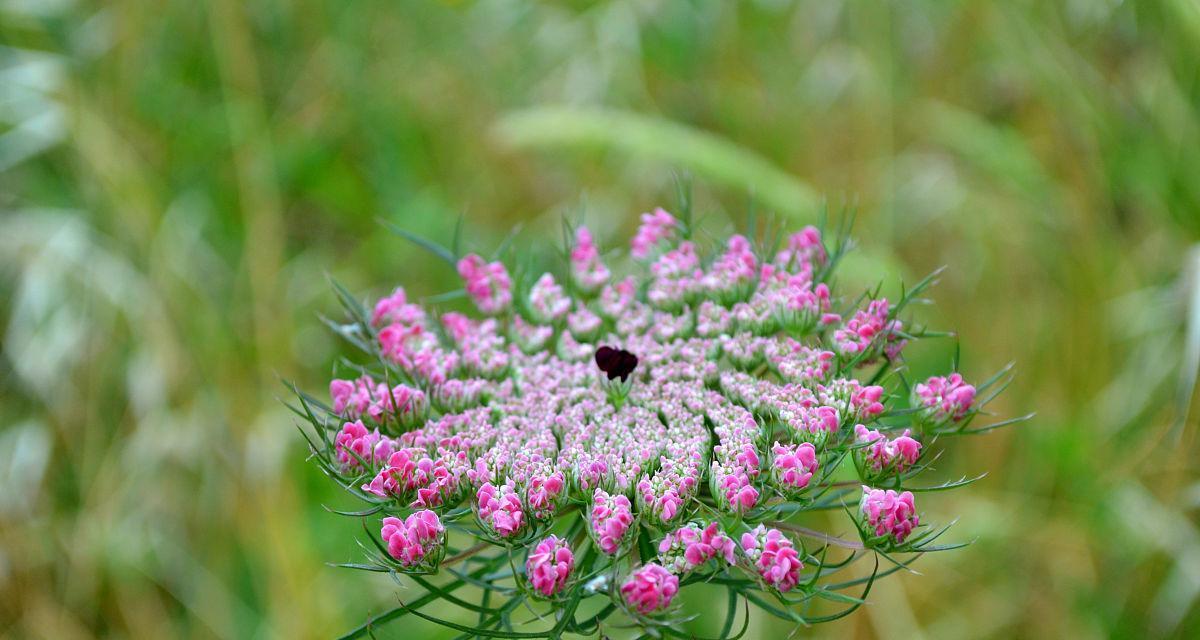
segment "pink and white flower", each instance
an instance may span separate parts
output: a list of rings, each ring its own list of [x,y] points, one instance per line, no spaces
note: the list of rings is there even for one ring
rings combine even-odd
[[[593,502],[590,514],[590,523],[593,537],[602,551],[607,554],[614,555],[619,551],[634,520],[631,509],[631,502],[624,494],[611,495],[598,487],[593,494]]]
[[[913,494],[908,491],[898,493],[892,490],[873,489],[864,485],[860,508],[867,530],[876,537],[889,539],[898,544],[902,544],[919,524],[919,517],[916,513]]]
[[[641,224],[631,243],[631,255],[637,259],[646,259],[658,245],[668,239],[676,228],[678,223],[673,216],[661,208],[657,208],[651,213],[641,214]]]
[[[560,539],[553,534],[538,543],[529,554],[526,563],[526,575],[535,591],[546,597],[554,596],[564,588],[575,566],[575,557],[566,540]]]
[[[676,574],[683,575],[714,559],[722,561],[729,566],[735,562],[736,543],[721,530],[718,522],[712,522],[707,525],[700,523],[690,523],[669,533],[659,544],[658,551],[661,565]]]
[[[500,537],[505,538],[513,536],[521,530],[526,521],[524,511],[519,497],[509,484],[504,484],[498,487],[489,482],[480,487],[476,495],[476,507],[480,520]]]
[[[434,557],[443,548],[445,530],[436,513],[429,510],[421,510],[411,514],[404,520],[394,517],[383,518],[381,535],[390,556],[406,567],[416,566]]]
[[[961,374],[953,373],[946,377],[934,376],[914,387],[913,393],[916,404],[924,409],[925,414],[932,422],[959,422],[970,412],[976,396],[976,387],[964,382]]]
[[[741,540],[742,553],[747,557],[760,576],[767,585],[781,592],[789,592],[798,582],[800,573],[804,566],[799,555],[792,542],[777,529],[768,529],[760,524],[755,530],[743,534]]]
[[[504,265],[496,261],[488,263],[476,254],[469,254],[457,262],[458,273],[463,278],[467,292],[480,311],[487,315],[497,315],[508,311],[512,302],[512,282]]]
[[[648,563],[635,570],[620,588],[621,594],[627,604],[642,615],[648,615],[669,607],[671,602],[679,588],[679,578],[660,565],[653,563]]]
[[[786,493],[793,493],[805,489],[810,483],[819,466],[815,448],[813,444],[806,442],[798,444],[780,444],[777,440],[772,447],[771,477],[776,487]]]

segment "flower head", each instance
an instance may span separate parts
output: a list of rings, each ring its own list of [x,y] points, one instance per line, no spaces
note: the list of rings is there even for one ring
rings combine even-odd
[[[632,256],[637,259],[643,259],[649,256],[651,252],[673,232],[678,224],[674,217],[661,208],[657,208],[651,213],[641,214],[642,223],[632,241]]]
[[[388,458],[395,446],[394,440],[380,434],[378,430],[368,431],[360,419],[354,422],[346,422],[335,438],[335,452],[338,460],[346,469],[357,469],[364,463],[370,466],[380,463]]]
[[[915,386],[913,390],[915,404],[924,409],[924,415],[933,423],[956,422],[963,420],[971,409],[975,399],[976,391],[975,387],[964,382],[961,374],[953,373],[945,377],[935,376]]]
[[[601,259],[600,254],[588,229],[581,226],[576,230],[575,242],[570,254],[571,277],[576,287],[588,294],[593,294],[606,284],[611,276],[611,272]]]
[[[857,296],[833,291],[831,271],[846,245],[827,249],[818,229],[807,227],[764,254],[758,236],[734,236],[715,242],[661,209],[644,215],[619,279],[589,229],[576,227],[566,263],[517,288],[504,265],[470,253],[455,264],[478,314],[424,306],[397,287],[365,311],[343,296],[351,318],[345,334],[373,359],[354,377],[330,381],[328,406],[301,398],[318,438],[309,438],[324,469],[369,502],[371,509],[413,514],[383,519],[384,570],[434,572],[446,547],[444,521],[486,542],[462,556],[490,573],[523,551],[529,589],[557,604],[603,592],[618,596],[641,625],[661,624],[642,617],[666,609],[682,585],[720,574],[717,583],[737,589],[795,590],[804,566],[804,550],[782,533],[792,515],[840,495],[834,467],[849,456],[860,481],[896,487],[922,472],[923,444],[907,430],[897,435],[883,418],[901,377],[890,375],[906,343],[925,332],[906,333],[898,311],[909,307],[912,291],[897,305],[877,298],[842,317],[838,312]],[[869,550],[911,550],[922,542],[911,493],[865,487],[854,522]],[[975,388],[953,374],[916,384],[912,397],[917,424],[942,434],[966,427],[976,410]],[[598,552],[575,555],[570,543],[547,532],[566,530],[578,507]],[[838,567],[823,563],[811,570],[814,590]],[[869,380],[855,378],[860,365],[883,361]],[[607,583],[632,562],[636,567],[617,585]],[[723,531],[722,523],[750,529],[740,536]]]
[[[574,568],[575,558],[566,540],[560,539],[553,534],[538,543],[529,553],[526,565],[526,574],[535,591],[546,597],[553,596],[564,588]]]
[[[621,594],[627,604],[634,608],[638,613],[646,615],[659,611],[668,607],[679,588],[679,578],[660,565],[653,563],[648,563],[635,570],[620,588]]]
[[[913,494],[907,491],[899,493],[893,490],[873,489],[864,485],[860,505],[860,509],[869,532],[878,538],[891,540],[898,544],[903,543],[919,523],[919,517],[916,515]]]
[[[476,506],[480,520],[498,536],[504,538],[512,536],[521,530],[526,521],[524,511],[520,499],[510,485],[506,483],[498,487],[489,482],[479,488],[476,494]]]
[[[736,542],[721,530],[717,521],[706,524],[693,522],[671,532],[659,542],[658,552],[660,565],[681,576],[692,571],[711,560],[715,559],[730,565],[735,563]]]
[[[796,444],[780,444],[777,440],[772,447],[771,472],[771,477],[776,487],[785,492],[797,492],[806,488],[809,484],[818,467],[818,462],[814,445],[807,442]]]
[[[871,300],[866,309],[859,311],[840,328],[835,331],[833,338],[835,347],[839,354],[848,359],[858,359],[861,364],[869,364],[882,352],[892,361],[899,359],[902,350],[908,341],[900,335],[903,328],[902,322],[890,316],[890,303],[885,299]]]
[[[403,520],[395,517],[384,518],[382,522],[381,537],[386,545],[389,554],[402,565],[409,567],[417,565],[433,557],[444,545],[444,528],[435,512],[428,510],[421,510],[413,513]]]
[[[593,496],[593,502],[590,514],[590,519],[592,534],[601,550],[606,554],[613,555],[618,552],[633,522],[630,500],[625,496],[620,494],[613,496],[601,489],[597,488]]]
[[[482,313],[490,315],[500,314],[508,310],[512,302],[512,283],[504,264],[495,261],[488,263],[476,254],[470,254],[459,260],[457,267],[458,273],[464,280],[467,292]]]
[[[857,453],[870,473],[875,476],[888,472],[902,473],[915,464],[920,456],[921,443],[911,437],[911,430],[906,430],[893,440],[876,430],[869,429],[860,423],[855,428],[855,439],[857,443],[866,445],[864,449],[859,449]]]
[[[750,561],[765,583],[781,592],[790,591],[798,582],[803,565],[799,555],[792,542],[778,530],[760,525],[755,529],[742,535],[741,544],[742,552]]]

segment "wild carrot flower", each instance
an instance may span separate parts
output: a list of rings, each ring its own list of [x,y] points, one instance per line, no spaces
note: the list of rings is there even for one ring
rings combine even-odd
[[[945,377],[937,376],[931,377],[923,383],[917,384],[913,390],[915,402],[921,407],[927,419],[935,423],[954,422],[962,420],[972,408],[976,393],[975,387],[964,382],[961,374],[953,373]]]
[[[633,523],[633,518],[630,501],[625,495],[619,494],[615,496],[611,496],[602,489],[597,488],[593,496],[590,520],[593,537],[602,551],[607,554],[612,555],[618,552],[627,533]]]
[[[602,261],[598,250],[591,234],[586,227],[581,227],[576,230],[575,244],[570,253],[571,276],[575,285],[581,291],[587,294],[593,294],[609,281],[612,273]]]
[[[903,543],[919,523],[919,518],[916,514],[913,495],[909,490],[899,493],[893,490],[873,489],[864,485],[860,508],[868,530],[875,536],[881,538],[890,538],[897,543]]]
[[[815,446],[807,442],[785,445],[776,441],[772,447],[771,470],[771,475],[776,487],[785,492],[797,492],[807,487],[818,468],[818,463]]]
[[[848,243],[830,244],[813,226],[779,239],[735,235],[711,245],[686,221],[658,209],[644,215],[628,251],[634,259],[607,265],[592,233],[580,225],[568,239],[565,264],[516,285],[503,263],[440,249],[435,254],[449,258],[478,314],[417,304],[399,287],[366,308],[338,289],[351,319],[338,331],[371,357],[351,374],[330,381],[328,402],[303,394],[296,409],[318,435],[308,439],[321,468],[370,504],[359,516],[384,513],[373,569],[414,574],[438,570],[447,551],[460,575],[496,595],[520,598],[525,585],[560,608],[556,632],[591,634],[614,609],[633,613],[638,625],[670,624],[655,618],[687,583],[711,579],[740,593],[765,586],[780,593],[798,588],[805,557],[813,564],[814,588],[863,554],[839,558],[836,537],[808,529],[811,511],[836,511],[858,496],[835,472],[848,456],[861,481],[890,489],[863,488],[854,521],[868,550],[900,553],[926,550],[911,492],[922,488],[920,457],[934,441],[901,430],[906,414],[921,428],[955,423],[958,434],[979,410],[975,389],[957,374],[930,378],[902,398],[897,394],[899,376],[888,375],[908,341],[925,337],[898,313],[929,283],[922,283],[894,302],[835,291],[831,272]],[[592,596],[614,599],[591,623],[575,618],[574,605]],[[811,536],[823,547],[809,555],[780,530]],[[484,613],[478,635],[489,635],[507,621]],[[520,603],[509,599],[479,608],[507,612]],[[525,553],[525,579],[506,565]],[[835,590],[864,580],[839,580]]]
[[[346,422],[335,438],[336,456],[339,462],[347,469],[358,469],[364,462],[367,466],[372,466],[381,462],[389,457],[395,445],[393,440],[385,436],[380,435],[378,429],[368,432],[361,420]]]
[[[900,335],[904,325],[899,321],[890,317],[890,306],[886,298],[870,301],[867,309],[859,311],[834,333],[834,343],[839,353],[844,356],[861,358],[863,363],[871,363],[881,351],[891,360],[897,360],[907,341]]]
[[[567,542],[554,535],[550,535],[538,543],[529,554],[526,565],[526,575],[535,591],[546,597],[551,597],[563,589],[574,568],[575,562],[574,555]]]
[[[403,520],[395,517],[384,518],[382,522],[381,537],[386,543],[389,555],[403,565],[409,567],[417,565],[430,558],[439,550],[444,542],[444,528],[435,512],[428,510],[422,510],[413,513]]]
[[[679,588],[679,578],[660,565],[653,563],[648,563],[635,570],[621,587],[621,593],[627,604],[643,615],[654,613],[669,606]]]
[[[653,213],[641,214],[642,223],[632,241],[631,255],[637,259],[644,259],[648,257],[653,249],[668,238],[678,225],[674,217],[661,208],[657,208]]]
[[[690,572],[713,559],[719,560],[730,566],[735,562],[736,543],[719,526],[718,522],[712,522],[706,525],[692,522],[670,533],[660,542],[658,549],[660,565],[679,576]]]
[[[504,265],[498,262],[485,263],[483,259],[477,255],[472,254],[461,259],[457,265],[458,274],[464,279],[467,292],[482,313],[492,315],[507,311],[512,302],[512,282]]]
[[[521,502],[513,488],[507,483],[497,487],[489,482],[479,488],[476,495],[477,507],[480,520],[501,537],[508,537],[513,535],[521,529],[525,521],[525,516]]]
[[[741,540],[742,553],[748,558],[767,585],[781,592],[790,591],[798,582],[803,565],[799,555],[792,542],[778,530],[759,525],[755,530],[743,534]]]
[[[873,477],[884,472],[902,473],[915,464],[920,455],[921,444],[911,437],[911,431],[906,429],[902,434],[891,440],[877,430],[868,429],[865,425],[860,424],[855,426],[855,442],[867,446],[856,452],[866,468]]]

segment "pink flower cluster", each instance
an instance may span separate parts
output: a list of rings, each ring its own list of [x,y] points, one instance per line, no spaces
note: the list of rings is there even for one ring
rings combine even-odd
[[[921,443],[911,437],[911,431],[906,429],[900,436],[889,440],[887,436],[876,430],[869,429],[860,423],[855,428],[855,439],[857,443],[869,445],[859,452],[868,470],[875,474],[890,472],[902,473],[915,464],[920,456]]]
[[[529,308],[535,322],[543,325],[556,323],[564,317],[570,309],[571,299],[567,297],[562,287],[556,283],[552,274],[544,273],[534,284],[529,295]]]
[[[330,382],[330,392],[334,413],[356,419],[366,416],[380,424],[390,420],[398,423],[403,426],[411,426],[423,420],[428,407],[426,396],[422,391],[402,384],[396,386],[389,390],[386,384],[376,382],[367,375],[354,380],[335,379]]]
[[[833,261],[814,227],[792,235],[775,255],[757,255],[751,239],[734,235],[715,257],[685,238],[683,224],[659,208],[645,215],[631,247],[634,275],[616,280],[588,228],[576,228],[566,276],[546,273],[518,293],[503,264],[471,254],[456,263],[478,315],[427,310],[397,289],[376,303],[366,333],[377,337],[368,350],[383,360],[368,369],[388,378],[386,385],[368,376],[332,381],[324,423],[339,427],[321,453],[344,482],[358,484],[368,500],[389,510],[416,509],[408,518],[386,517],[381,533],[390,557],[417,572],[433,568],[446,544],[442,522],[474,513],[469,532],[496,545],[527,552],[525,571],[531,592],[557,599],[598,566],[580,566],[569,541],[544,532],[566,530],[554,519],[584,504],[587,532],[609,562],[625,567],[624,552],[644,547],[646,531],[667,531],[651,557],[613,586],[630,610],[645,616],[668,608],[688,573],[716,570],[726,579],[783,593],[798,588],[805,552],[779,530],[760,525],[741,535],[724,531],[717,519],[751,524],[803,510],[830,487],[833,463],[851,455],[862,482],[892,486],[911,475],[924,450],[908,430],[892,438],[879,431],[889,398],[883,387],[859,382],[848,364],[899,358],[906,338],[888,300],[874,300],[845,319],[832,312],[846,301],[830,292],[827,266]],[[865,488],[855,521],[869,545],[885,549],[904,543],[918,524],[911,493]],[[917,384],[912,397],[925,421],[965,420],[971,413],[976,390],[956,373]],[[600,346],[636,354],[637,363],[618,384],[607,373],[630,362],[624,353],[614,365]]]
[[[408,325],[424,323],[425,317],[425,311],[421,306],[407,301],[406,293],[403,287],[397,287],[392,294],[379,300],[373,310],[371,324],[377,327],[386,324],[398,323]]]
[[[369,432],[359,419],[354,422],[346,422],[335,438],[335,456],[345,469],[357,469],[362,466],[360,460],[370,466],[381,463],[390,456],[395,446],[395,442],[391,439],[380,434],[378,429]]]
[[[488,315],[496,315],[506,312],[512,305],[512,282],[504,265],[497,261],[486,263],[483,258],[473,253],[461,258],[457,264],[458,272],[465,282],[466,291],[481,312]]]
[[[728,240],[727,251],[715,261],[711,269],[701,280],[701,286],[718,300],[731,304],[745,299],[755,290],[759,276],[758,262],[748,239],[740,235],[734,235]]]
[[[668,607],[679,588],[679,578],[663,567],[653,562],[643,565],[632,573],[620,589],[625,602],[641,615],[647,615]]]
[[[461,488],[461,482],[467,468],[466,455],[445,450],[437,457],[431,457],[424,447],[401,447],[389,455],[386,465],[369,483],[362,486],[363,491],[382,498],[396,498],[402,500],[411,500],[412,507],[435,507],[455,500]]]
[[[435,512],[428,510],[421,510],[411,514],[404,520],[394,517],[384,518],[382,522],[381,537],[386,545],[390,555],[406,567],[411,567],[421,563],[439,551],[444,543],[444,528]]]
[[[771,477],[776,487],[785,492],[795,492],[805,489],[810,484],[813,474],[818,470],[818,463],[815,446],[807,442],[784,445],[776,441],[772,448],[771,471]]]
[[[534,590],[544,596],[550,597],[563,590],[574,568],[575,558],[566,540],[560,539],[553,534],[538,543],[528,556],[526,566],[526,574]]]
[[[668,239],[677,226],[677,220],[662,208],[657,208],[651,213],[642,214],[641,223],[632,241],[632,248],[631,255],[638,260],[647,258],[660,243]]]
[[[743,534],[741,540],[742,551],[751,562],[766,584],[781,592],[790,591],[799,582],[799,575],[803,568],[803,564],[792,542],[777,529],[768,529],[760,524],[755,530]]]
[[[814,285],[807,274],[792,275],[782,272],[777,272],[765,267],[766,284],[761,294],[770,311],[775,324],[767,327],[776,326],[794,335],[806,335],[819,328],[837,323],[841,320],[840,316],[831,312],[831,293],[827,285],[823,283]]]
[[[925,408],[927,414],[934,422],[949,421],[958,421],[964,418],[972,407],[976,393],[975,387],[964,382],[960,374],[953,373],[946,377],[933,376],[923,383],[915,385],[914,396],[918,404]]]
[[[891,360],[897,360],[907,341],[900,334],[904,326],[899,320],[889,319],[890,305],[886,299],[876,299],[869,303],[867,309],[859,311],[840,328],[835,331],[833,339],[835,347],[839,354],[849,359],[862,356],[862,363],[870,363],[876,356],[877,350],[881,351]]]
[[[717,392],[709,392],[706,411],[719,443],[713,447],[713,461],[711,465],[711,491],[719,506],[728,512],[744,514],[758,504],[760,493],[753,483],[761,473],[761,462],[756,443],[761,431],[753,415],[745,409],[731,403]]]
[[[808,226],[789,237],[787,246],[778,252],[774,261],[776,266],[789,272],[802,274],[812,279],[814,265],[824,265],[827,260],[827,254],[822,241],[820,231],[812,226]]]
[[[611,272],[603,262],[591,234],[587,228],[581,226],[576,230],[574,246],[570,253],[570,260],[571,276],[575,286],[585,293],[592,294],[596,292],[607,283],[611,276]]]
[[[865,386],[851,378],[842,378],[833,381],[827,385],[817,385],[817,400],[824,405],[836,408],[844,423],[868,422],[880,416],[885,408],[882,402],[885,390],[882,386],[875,385]]]
[[[678,575],[683,575],[713,559],[723,560],[726,565],[733,565],[735,561],[736,543],[721,530],[718,522],[711,522],[706,526],[701,523],[690,523],[668,534],[658,545],[659,561],[663,567]]]
[[[623,315],[635,301],[637,290],[634,278],[630,276],[618,282],[603,287],[597,302],[597,308],[604,317],[610,320],[615,320]]]
[[[890,538],[898,544],[903,543],[919,523],[919,518],[916,513],[913,494],[908,491],[898,493],[892,490],[873,489],[863,485],[863,493],[860,505],[867,529],[877,537]]]
[[[787,337],[782,343],[772,341],[763,352],[773,370],[783,379],[790,382],[805,384],[820,383],[829,378],[835,356],[832,351],[811,348]]]
[[[687,299],[696,293],[701,287],[700,278],[704,277],[700,266],[701,262],[695,244],[689,241],[683,241],[678,247],[663,254],[650,267],[651,278],[647,293],[647,301],[655,308],[671,311],[676,311],[682,308]]]
[[[525,496],[529,514],[533,518],[539,520],[546,520],[552,516],[566,496],[565,490],[566,486],[563,473],[554,469],[552,465],[546,464],[542,469],[529,474],[525,490]]]
[[[477,511],[481,521],[502,538],[514,535],[521,529],[525,521],[525,516],[520,498],[508,483],[504,484],[498,487],[487,481],[478,490],[476,496]]]
[[[630,500],[624,495],[618,494],[613,496],[601,489],[597,488],[594,493],[590,519],[592,534],[598,545],[603,552],[610,555],[615,555],[619,550],[633,522]]]

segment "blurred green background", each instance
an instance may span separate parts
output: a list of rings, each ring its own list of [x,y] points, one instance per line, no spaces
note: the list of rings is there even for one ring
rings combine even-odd
[[[281,375],[319,392],[343,347],[317,321],[337,309],[326,272],[365,298],[401,283],[420,296],[454,287],[451,270],[380,226],[380,217],[432,238],[448,239],[461,212],[470,246],[489,252],[519,223],[518,248],[556,239],[560,215],[581,211],[606,247],[622,246],[640,211],[674,203],[673,171],[694,175],[698,210],[718,232],[744,223],[747,204],[810,222],[813,202],[856,206],[862,251],[846,267],[849,281],[891,288],[949,264],[924,319],[962,334],[964,373],[979,380],[1013,358],[1020,377],[998,404],[1010,415],[1037,410],[1028,425],[952,445],[952,472],[989,471],[985,481],[923,503],[932,520],[961,519],[955,533],[974,547],[921,560],[920,575],[895,576],[877,586],[865,611],[799,636],[906,638],[1196,637],[1200,632],[1200,503],[1195,414],[1188,417],[1200,353],[1200,62],[1200,5],[1194,0],[1041,2],[819,0],[806,2],[415,2],[283,0],[1,0],[0,13],[0,635],[19,638],[160,637],[329,637],[394,604],[398,590],[387,578],[327,567],[324,562],[355,560],[357,522],[326,513],[321,505],[346,503],[312,465],[281,402]],[[449,634],[410,620],[380,638]],[[750,637],[779,637],[788,627],[755,617]],[[929,372],[946,366],[946,348],[933,348],[915,362]]]

